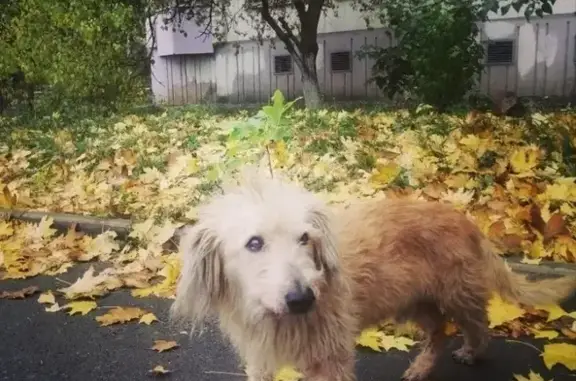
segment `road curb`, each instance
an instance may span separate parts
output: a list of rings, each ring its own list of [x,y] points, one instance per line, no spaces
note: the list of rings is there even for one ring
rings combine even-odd
[[[40,222],[43,217],[49,217],[53,219],[53,225],[59,232],[65,232],[74,224],[76,224],[76,229],[90,235],[94,236],[102,233],[108,230],[116,231],[118,239],[127,239],[134,221],[129,219],[123,219],[117,218],[111,219],[67,213],[57,213],[37,211],[32,211],[13,209],[15,210],[0,208],[0,219],[15,219],[23,221],[36,223]],[[509,266],[515,271],[527,274],[532,274],[538,276],[572,276],[576,277],[576,264],[566,263],[542,263],[538,265],[534,265],[522,263],[520,257],[511,257],[505,258]],[[176,242],[179,242],[179,231],[177,231],[172,239]]]
[[[76,230],[81,231],[89,235],[97,235],[109,230],[114,230],[117,234],[119,239],[125,239],[130,232],[133,221],[128,219],[122,219],[116,218],[112,219],[89,216],[66,213],[59,213],[36,211],[32,211],[17,209],[8,209],[0,208],[0,219],[14,219],[22,221],[37,223],[41,221],[43,217],[53,218],[53,227],[60,232],[65,232],[74,224],[76,224]]]

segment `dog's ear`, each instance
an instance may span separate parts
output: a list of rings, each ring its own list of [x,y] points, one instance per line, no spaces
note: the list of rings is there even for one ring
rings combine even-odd
[[[217,301],[222,299],[226,290],[226,281],[222,267],[221,244],[216,234],[210,228],[203,225],[199,222],[196,226],[187,226],[182,232],[179,246],[182,265],[176,289],[176,298],[170,310],[171,319],[192,322],[192,332],[198,324],[200,326],[214,311],[214,307]]]
[[[310,212],[309,217],[312,225],[317,230],[319,234],[315,234],[312,240],[314,248],[314,252],[315,260],[320,263],[328,278],[337,273],[339,267],[337,246],[336,239],[333,233],[330,223],[330,219],[326,211],[321,208],[313,208]]]

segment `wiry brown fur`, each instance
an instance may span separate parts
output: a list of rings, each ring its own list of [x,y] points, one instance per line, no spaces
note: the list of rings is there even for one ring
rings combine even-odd
[[[286,227],[301,218],[311,222],[317,234],[312,237],[311,255],[314,261],[301,267],[314,266],[322,270],[321,278],[310,278],[317,299],[315,308],[304,315],[257,316],[250,312],[249,301],[242,291],[242,282],[258,281],[240,277],[247,270],[242,263],[229,266],[226,258],[232,258],[223,245],[229,240],[234,240],[236,224],[218,233],[216,222],[228,218],[240,218],[222,205],[207,207],[200,215],[200,220],[182,242],[184,264],[175,302],[171,311],[173,317],[190,319],[194,323],[200,323],[210,316],[217,316],[222,332],[231,340],[246,366],[249,381],[271,381],[274,373],[281,365],[290,364],[299,368],[309,381],[354,381],[354,340],[363,328],[393,317],[396,321],[413,320],[423,328],[425,336],[421,351],[404,375],[406,381],[424,380],[429,376],[445,340],[443,327],[447,318],[453,318],[462,329],[465,341],[463,347],[452,353],[456,361],[472,364],[488,344],[486,305],[493,291],[500,292],[504,298],[529,304],[559,301],[570,295],[576,285],[576,279],[556,279],[533,283],[509,271],[502,260],[489,249],[489,244],[475,225],[462,214],[446,205],[408,200],[372,200],[358,203],[338,212],[332,220],[329,212],[307,195],[285,185],[275,188],[265,180],[259,185],[250,185],[258,191],[244,193],[248,203],[260,202],[271,210],[278,204],[273,192],[282,192],[280,199],[290,207],[266,216]],[[274,291],[275,284],[271,283],[260,292],[265,296]],[[298,214],[298,203],[305,203],[309,212]],[[259,266],[256,262],[245,266]]]

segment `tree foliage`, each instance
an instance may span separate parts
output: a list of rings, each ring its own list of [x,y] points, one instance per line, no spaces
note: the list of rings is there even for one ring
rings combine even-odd
[[[391,47],[367,46],[361,54],[375,59],[372,80],[391,97],[399,94],[413,96],[442,110],[451,104],[460,102],[475,85],[476,80],[483,69],[484,48],[479,37],[478,22],[487,21],[489,12],[498,12],[505,15],[512,8],[519,12],[524,11],[524,15],[528,21],[533,14],[542,17],[544,13],[552,13],[552,6],[555,0],[517,0],[506,2],[495,0],[449,0],[445,1],[431,0],[385,0],[375,5],[374,1],[364,2],[360,1],[361,7],[364,11],[374,10],[382,24],[388,26],[396,41]]]
[[[6,0],[8,7],[0,10],[0,52],[0,78],[6,78],[20,72],[26,83],[42,86],[57,98],[60,104],[63,99],[85,99],[91,102],[109,104],[128,94],[133,94],[142,84],[142,75],[148,68],[144,42],[145,0],[132,2],[68,0]]]

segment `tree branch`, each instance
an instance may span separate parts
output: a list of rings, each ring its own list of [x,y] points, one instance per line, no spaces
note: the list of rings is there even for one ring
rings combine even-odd
[[[299,53],[297,49],[297,46],[290,37],[288,33],[281,28],[271,14],[270,11],[269,0],[262,0],[261,15],[264,20],[274,31],[280,40],[285,44],[287,49],[294,57],[297,60],[301,63],[303,62]]]
[[[285,31],[287,35],[292,41],[297,47],[300,43],[300,42],[293,33],[290,27],[286,21],[284,17],[279,17],[278,20],[282,27]]]
[[[298,17],[301,21],[302,20],[306,18],[306,8],[305,4],[303,0],[293,0],[293,3],[298,15]]]

